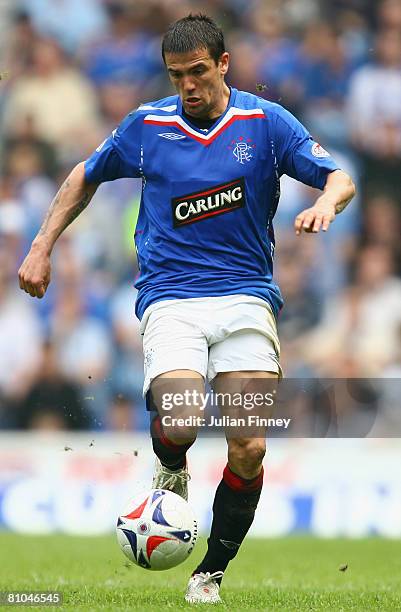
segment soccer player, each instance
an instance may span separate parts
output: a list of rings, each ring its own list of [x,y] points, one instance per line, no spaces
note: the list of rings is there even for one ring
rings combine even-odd
[[[88,160],[76,166],[59,190],[19,272],[20,288],[41,299],[50,283],[50,256],[57,238],[87,206],[100,183],[124,177],[143,178],[142,200],[135,236],[140,271],[136,309],[143,335],[145,370],[144,392],[159,413],[151,422],[151,436],[157,460],[153,486],[170,489],[187,498],[188,471],[185,454],[196,438],[196,426],[167,429],[162,419],[162,393],[181,391],[189,378],[193,389],[201,392],[207,377],[218,392],[225,392],[243,380],[258,383],[262,379],[277,379],[280,373],[276,318],[283,301],[272,276],[274,249],[273,219],[279,200],[280,175],[286,174],[323,191],[312,207],[301,212],[295,219],[295,233],[327,231],[336,214],[342,211],[356,192],[352,181],[294,117],[281,106],[226,85],[225,78],[230,63],[221,29],[206,15],[190,15],[173,24],[163,38],[162,53],[166,68],[178,95],[147,103],[130,113]],[[189,580],[186,600],[191,603],[220,601],[219,586],[229,562],[234,558],[253,521],[262,486],[265,437],[239,436],[227,437],[228,461],[215,495],[212,525],[206,555]],[[193,412],[195,405],[190,402],[179,410],[180,415]]]

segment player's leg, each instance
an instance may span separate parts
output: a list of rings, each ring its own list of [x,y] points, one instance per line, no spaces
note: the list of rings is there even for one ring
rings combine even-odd
[[[186,313],[182,312],[183,305],[178,304],[161,303],[159,307],[149,315],[143,328],[143,341],[145,360],[145,376],[144,391],[146,395],[148,408],[153,416],[150,427],[153,448],[157,458],[152,487],[169,489],[187,499],[187,482],[189,478],[186,460],[186,452],[196,439],[196,418],[200,410],[200,405],[195,401],[204,390],[204,378],[206,373],[208,349],[205,337],[202,332],[191,319],[190,305],[186,304]],[[184,426],[179,419],[185,419]]]
[[[153,481],[153,488],[162,488],[171,490],[187,499],[187,484],[189,477],[186,458],[186,453],[195,441],[197,433],[196,418],[200,409],[190,400],[198,394],[202,394],[204,390],[204,379],[198,372],[187,370],[176,370],[159,375],[152,381],[150,392],[153,406],[158,410],[152,421],[150,427],[153,449],[157,458]],[[179,401],[176,405],[174,398],[187,398],[186,403]]]
[[[243,431],[226,431],[228,446],[228,462],[217,489],[213,505],[213,518],[207,553],[189,581],[186,598],[187,602],[220,602],[219,587],[224,572],[229,562],[234,558],[252,523],[261,492],[263,477],[262,461],[265,451],[265,428],[257,426],[253,431],[248,428]],[[214,391],[228,397],[240,391],[245,399],[249,393],[271,392],[281,374],[279,362],[279,346],[275,320],[267,304],[253,303],[246,297],[241,297],[242,303],[230,303],[225,311],[226,317],[221,327],[225,336],[210,347],[208,377],[213,382]],[[269,416],[270,405],[255,411],[261,416]],[[244,416],[238,409],[230,410],[233,406],[228,406],[228,413],[237,417]],[[233,295],[229,299],[233,302]],[[242,407],[246,405],[243,400]]]
[[[204,558],[195,570],[194,574],[211,574],[225,571],[229,563],[236,555],[253,521],[261,493],[263,481],[263,467],[262,463],[266,449],[266,444],[265,440],[266,430],[265,426],[258,426],[254,431],[254,436],[247,427],[245,436],[241,436],[239,427],[236,433],[236,437],[232,438],[230,432],[226,432],[228,448],[228,461],[217,489],[213,505],[213,517],[207,552]],[[271,383],[277,380],[277,372],[261,372],[235,372],[219,374],[215,381],[214,390],[218,393],[231,394],[238,391],[239,387],[232,382],[241,379],[245,384],[242,388],[246,394],[260,393],[263,388],[261,384],[261,379],[271,379]],[[222,576],[217,577],[217,583],[220,583]],[[236,416],[241,414],[237,409]],[[272,385],[268,384],[270,391]]]

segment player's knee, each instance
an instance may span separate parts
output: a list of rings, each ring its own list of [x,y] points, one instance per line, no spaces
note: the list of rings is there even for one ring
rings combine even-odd
[[[172,424],[169,426],[164,426],[163,429],[165,436],[172,442],[176,444],[190,444],[195,442],[198,432],[197,427],[191,425],[187,425],[181,422],[186,420],[181,418],[175,420],[171,418]]]
[[[228,457],[230,464],[234,465],[238,473],[245,478],[249,477],[253,478],[253,472],[259,468],[262,462],[266,452],[266,443],[264,439],[254,438],[256,439],[240,439],[230,440],[228,444]]]
[[[234,455],[237,458],[241,460],[246,459],[253,461],[262,461],[265,455],[266,449],[266,443],[265,439],[257,438],[238,438],[236,439],[231,439],[228,443],[229,453]]]
[[[196,440],[196,434],[192,436],[190,432],[184,434],[180,431],[174,435],[170,435],[169,434],[168,439],[175,444],[180,445],[186,445],[193,444]]]

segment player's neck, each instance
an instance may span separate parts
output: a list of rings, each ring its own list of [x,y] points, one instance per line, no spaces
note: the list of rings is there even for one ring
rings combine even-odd
[[[222,83],[222,89],[216,105],[214,109],[210,113],[209,119],[213,119],[218,117],[222,115],[225,111],[228,105],[230,97],[230,89],[224,81]]]

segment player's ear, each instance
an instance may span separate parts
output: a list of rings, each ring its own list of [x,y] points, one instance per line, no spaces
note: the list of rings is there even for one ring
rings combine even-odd
[[[229,54],[228,52],[224,52],[221,56],[219,60],[219,66],[221,75],[223,76],[227,73],[229,65]]]

